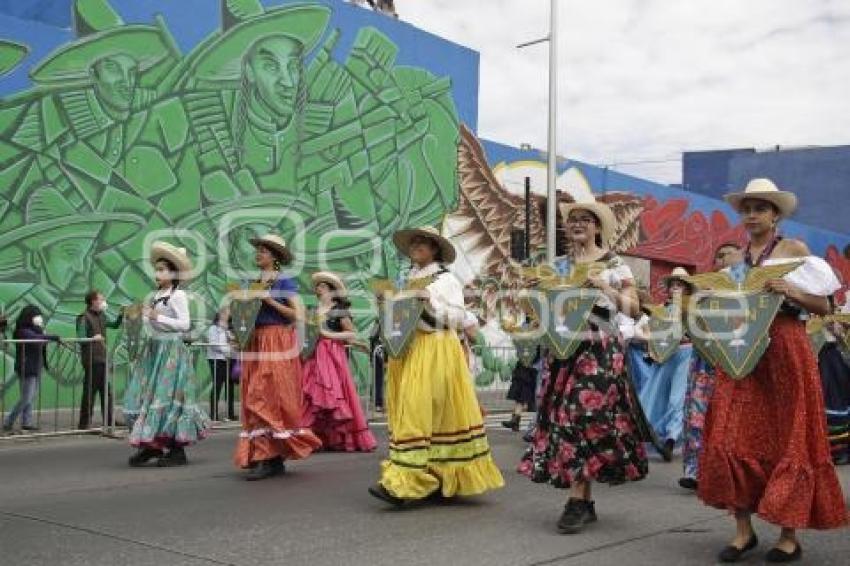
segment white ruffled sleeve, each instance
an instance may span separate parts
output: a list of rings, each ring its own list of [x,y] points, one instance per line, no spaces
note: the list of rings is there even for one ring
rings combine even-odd
[[[774,265],[803,260],[803,264],[783,277],[784,280],[809,294],[823,297],[831,295],[841,288],[841,284],[831,266],[822,258],[815,256],[807,256],[803,258],[792,258],[770,259],[765,261],[764,265]]]
[[[623,288],[625,282],[633,282],[634,278],[633,274],[629,266],[622,259],[618,258],[613,266],[605,270],[605,274],[608,284],[612,287],[619,290]]]
[[[430,296],[430,302],[428,310],[433,314],[437,322],[453,329],[463,329],[466,316],[466,310],[464,304],[463,288],[459,280],[451,273],[443,273],[427,286]]]

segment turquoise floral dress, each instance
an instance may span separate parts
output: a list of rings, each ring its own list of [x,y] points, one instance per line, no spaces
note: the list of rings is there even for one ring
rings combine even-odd
[[[210,421],[197,402],[197,392],[192,355],[183,341],[183,332],[189,331],[190,323],[187,297],[184,291],[177,289],[172,291],[159,291],[154,298],[153,307],[157,314],[157,320],[150,323],[151,331],[143,344],[137,363],[131,363],[131,371],[124,402],[124,411],[132,427],[129,438],[130,444],[137,447],[163,448],[180,447],[190,445],[205,437],[210,427]]]

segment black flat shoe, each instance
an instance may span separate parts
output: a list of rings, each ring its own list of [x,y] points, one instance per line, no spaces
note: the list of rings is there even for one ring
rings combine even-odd
[[[718,556],[718,561],[725,563],[731,563],[739,561],[746,553],[756,548],[758,544],[758,540],[756,535],[752,534],[749,540],[743,548],[739,548],[733,545],[729,545],[722,550]]]
[[[160,457],[157,462],[157,467],[174,467],[188,465],[188,460],[183,448],[173,448],[166,454]]]
[[[698,483],[696,479],[688,477],[683,477],[678,480],[679,486],[684,489],[693,490],[698,490]]]
[[[406,501],[393,495],[380,484],[376,484],[368,488],[368,492],[374,497],[397,507],[402,507]]]
[[[149,461],[162,456],[162,451],[157,449],[147,448],[142,448],[130,457],[128,462],[131,467],[140,467],[145,465]]]
[[[281,458],[275,458],[270,460],[264,460],[260,462],[248,472],[245,478],[248,481],[258,481],[270,478],[278,475],[282,475],[285,471],[285,467]]]
[[[788,553],[777,548],[773,548],[766,554],[765,558],[766,562],[773,563],[781,563],[794,562],[800,560],[802,555],[802,550],[801,545],[797,542],[794,552]]]

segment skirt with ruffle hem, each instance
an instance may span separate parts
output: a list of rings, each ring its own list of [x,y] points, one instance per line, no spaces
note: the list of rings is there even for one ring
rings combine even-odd
[[[210,421],[197,402],[197,390],[191,354],[179,335],[162,335],[146,340],[138,362],[131,366],[130,377],[125,394],[124,411],[128,421],[132,423],[129,439],[130,444],[136,447],[145,447],[159,449],[188,446],[204,438],[210,429]]]
[[[493,460],[466,360],[459,339],[453,331],[423,332],[418,331],[402,357],[389,359],[386,404],[390,430],[389,458],[382,463],[379,483],[393,495],[403,499],[422,499],[438,491],[445,497],[474,495],[504,486],[502,475]]]
[[[303,386],[305,402],[305,410],[303,426],[311,428],[320,439],[325,449],[343,451],[373,451],[378,443],[369,429],[349,367],[345,346],[339,341],[321,337],[317,343],[314,355],[303,363]]]
[[[279,457],[286,459],[300,459],[308,456],[322,444],[311,430],[302,425],[304,406],[301,382],[302,374],[299,352],[300,345],[294,328],[280,325],[256,327],[242,358],[241,393],[241,422],[242,428],[234,457],[235,464],[242,468],[248,468],[259,462]]]
[[[803,323],[792,317],[780,314],[769,329],[770,345],[752,374],[741,380],[733,380],[718,368],[714,393],[709,405],[704,436],[704,449],[699,461],[699,496],[708,505],[726,510],[754,512],[768,522],[788,528],[830,529],[846,525],[848,516],[840,484],[830,456],[818,366],[808,341]]]

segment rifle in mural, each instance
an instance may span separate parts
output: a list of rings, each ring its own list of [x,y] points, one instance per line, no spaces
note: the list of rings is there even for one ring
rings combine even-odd
[[[780,278],[798,267],[803,262],[793,262],[775,265],[750,267],[741,281],[736,281],[726,271],[682,277],[701,291],[690,311],[687,321],[688,335],[698,337],[700,348],[710,355],[710,359],[733,379],[742,379],[751,374],[769,345],[768,331],[784,300],[781,295],[764,291],[765,284],[768,280]]]

